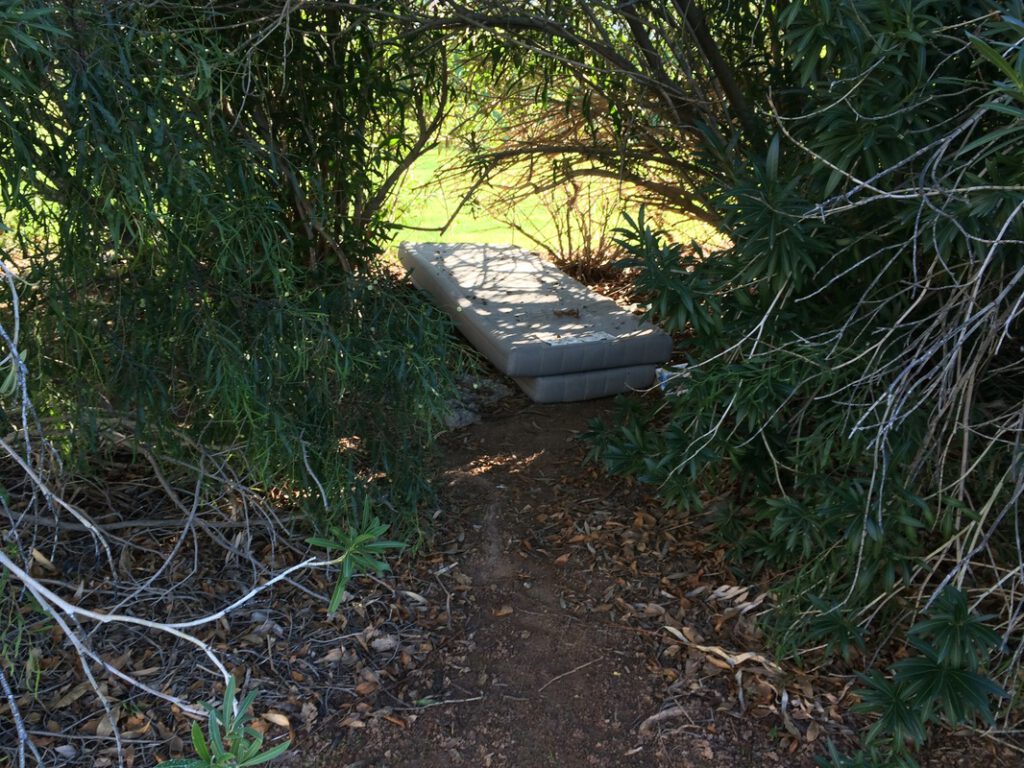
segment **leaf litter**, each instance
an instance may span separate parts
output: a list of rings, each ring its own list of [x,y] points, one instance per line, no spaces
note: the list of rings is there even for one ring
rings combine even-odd
[[[665,511],[651,494],[628,480],[607,478],[595,467],[580,468],[583,448],[574,438],[588,416],[608,411],[605,403],[534,409],[520,397],[503,404],[506,420],[499,429],[487,420],[448,439],[464,449],[454,469],[471,478],[485,475],[519,516],[513,522],[470,516],[465,499],[448,498],[429,546],[416,556],[402,556],[388,576],[353,579],[335,617],[326,615],[333,575],[313,571],[265,593],[196,634],[220,653],[244,690],[259,690],[253,725],[273,742],[293,738],[292,765],[506,765],[514,744],[460,707],[507,707],[533,696],[473,667],[482,655],[508,653],[506,643],[484,643],[487,622],[503,622],[527,646],[543,637],[530,610],[488,590],[465,567],[474,547],[492,548],[495,535],[510,540],[521,566],[502,577],[519,583],[524,595],[554,591],[552,607],[561,617],[562,632],[612,636],[600,659],[553,657],[560,670],[534,685],[546,697],[571,683],[599,699],[614,675],[642,676],[653,695],[638,697],[640,710],[629,722],[555,724],[554,749],[567,733],[595,744],[563,765],[810,765],[829,739],[847,744],[857,724],[849,715],[855,681],[847,675],[803,672],[770,656],[756,620],[771,604],[770,584],[735,584],[722,549],[714,547],[699,521]],[[128,685],[125,676],[184,701],[216,700],[223,693],[211,668],[197,662],[194,648],[125,624],[93,627],[89,645],[105,666],[92,665],[105,708],[61,629],[21,603],[24,642],[3,657],[5,669],[24,683],[17,702],[33,742],[51,765],[152,765],[190,750],[188,733],[195,716]],[[164,559],[178,546],[181,526],[153,525],[167,501],[145,466],[123,463],[112,468],[106,488],[78,488],[78,501],[119,509],[120,568],[147,587],[142,600],[153,616],[165,621],[218,609],[255,580],[299,562],[306,553],[276,538],[268,525],[234,529],[231,514],[195,525],[186,558]],[[85,607],[125,588],[97,567],[87,536],[66,538],[63,551],[40,546],[32,552],[33,574]],[[14,755],[8,703],[0,701],[0,754]],[[474,430],[488,430],[502,450],[473,457]],[[542,434],[540,451],[519,446],[527,432]],[[994,765],[1013,764],[987,748],[984,758]],[[941,744],[934,752],[940,762],[950,751]],[[131,526],[139,508],[148,517]],[[455,733],[457,723],[468,723],[466,734]],[[390,747],[399,733],[405,749]],[[252,557],[230,556],[244,547]],[[420,756],[440,753],[434,764]]]
[[[334,573],[306,570],[258,595],[225,616],[191,631],[195,638],[213,649],[244,690],[258,691],[252,727],[267,735],[268,745],[309,733],[324,719],[342,717],[353,728],[373,717],[402,725],[421,693],[410,689],[416,671],[445,643],[465,592],[457,565],[440,554],[397,560],[397,576],[352,579],[337,615],[327,614]],[[108,622],[89,627],[87,669],[63,629],[20,596],[16,583],[6,582],[4,599],[18,611],[6,628],[0,661],[15,690],[14,701],[29,739],[47,766],[149,766],[191,751],[189,732],[196,715],[140,689],[138,683],[163,697],[194,703],[220,700],[224,691],[218,675],[192,643],[136,625]],[[119,572],[111,574],[97,558],[90,535],[72,528],[57,538],[43,525],[31,557],[31,575],[78,608],[101,610],[113,603],[132,603],[132,614],[156,622],[177,622],[216,612],[274,574],[303,561],[310,551],[278,537],[275,521],[251,517],[242,524],[230,501],[212,506],[183,533],[183,519],[147,463],[122,452],[107,457],[105,484],[68,484],[63,493],[110,531]],[[0,698],[0,763],[17,760],[19,738],[8,698]],[[17,507],[17,482],[2,478]],[[187,499],[187,487],[177,487],[180,498]]]

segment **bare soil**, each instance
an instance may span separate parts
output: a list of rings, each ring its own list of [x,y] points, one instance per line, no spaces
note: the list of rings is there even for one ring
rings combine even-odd
[[[763,585],[735,585],[723,563],[723,553],[704,546],[698,525],[668,513],[644,490],[583,465],[585,446],[578,438],[590,419],[612,414],[611,401],[540,406],[514,395],[479,422],[444,439],[443,500],[434,544],[422,555],[438,573],[455,574],[456,594],[450,594],[447,637],[427,665],[411,672],[404,705],[366,709],[364,718],[321,718],[318,731],[297,740],[290,765],[348,768],[532,767],[693,766],[812,766],[829,738],[845,744],[852,733],[847,712],[852,680],[834,677],[822,682],[781,668],[764,653],[753,618],[763,605]],[[982,745],[990,763],[1004,758],[998,749]]]

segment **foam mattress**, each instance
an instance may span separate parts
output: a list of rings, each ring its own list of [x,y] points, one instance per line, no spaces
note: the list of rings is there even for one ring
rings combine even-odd
[[[405,243],[400,244],[399,256],[414,283],[450,314],[459,330],[498,369],[515,378],[536,401],[549,402],[561,391],[560,401],[605,396],[631,388],[648,387],[653,380],[655,365],[669,359],[673,342],[665,332],[631,314],[610,299],[597,294],[532,253],[513,246],[466,244]],[[592,374],[591,379],[581,377],[540,382],[530,380],[571,374]]]
[[[606,397],[627,391],[646,389],[654,384],[656,369],[653,365],[641,365],[537,377],[515,377],[516,384],[536,403],[545,403],[568,402]]]

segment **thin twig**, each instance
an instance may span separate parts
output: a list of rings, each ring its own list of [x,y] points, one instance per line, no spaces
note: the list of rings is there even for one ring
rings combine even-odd
[[[555,682],[575,673],[604,659],[604,657],[599,657],[578,666],[568,671],[558,675],[550,680],[538,689],[538,693],[542,692],[549,686]]]
[[[686,707],[678,705],[662,710],[650,716],[643,721],[638,728],[639,734],[643,736],[649,735],[652,726],[663,721],[683,716],[688,717],[688,711]]]

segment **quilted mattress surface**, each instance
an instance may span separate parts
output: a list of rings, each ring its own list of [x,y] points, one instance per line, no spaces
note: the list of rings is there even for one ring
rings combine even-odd
[[[518,247],[469,244],[405,243],[400,244],[399,256],[416,286],[431,295],[453,318],[460,331],[498,369],[515,378],[534,378],[594,372],[599,385],[580,378],[523,385],[529,395],[532,386],[542,401],[552,401],[560,390],[567,395],[561,399],[586,399],[651,384],[654,365],[668,360],[673,346],[670,337],[655,326],[642,321],[606,297],[602,297],[536,255]],[[595,393],[582,397],[569,397],[568,381]],[[607,369],[630,369],[625,381]]]

